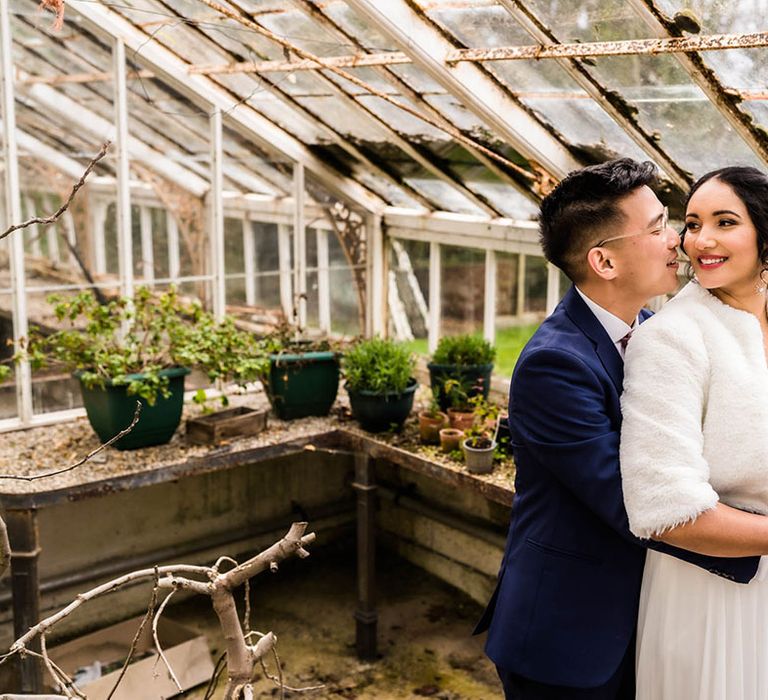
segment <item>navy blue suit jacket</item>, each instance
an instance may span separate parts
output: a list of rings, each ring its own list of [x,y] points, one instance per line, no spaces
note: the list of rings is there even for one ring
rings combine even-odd
[[[542,683],[582,688],[597,687],[607,682],[619,666],[635,631],[641,581],[647,545],[744,584],[754,576],[760,558],[722,559],[706,557],[632,537],[623,503],[618,457],[621,421],[620,402],[624,364],[613,342],[573,287],[551,315],[546,319],[522,352],[513,375],[510,392],[509,420],[516,467],[515,492],[508,540],[495,593],[476,631],[489,630],[485,651],[497,666]],[[651,314],[643,311],[642,321]]]

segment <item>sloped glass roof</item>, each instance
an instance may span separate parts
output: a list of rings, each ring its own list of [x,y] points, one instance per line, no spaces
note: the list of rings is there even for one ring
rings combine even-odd
[[[688,182],[706,170],[735,162],[764,167],[768,144],[768,48],[690,52],[686,60],[675,54],[606,56],[571,59],[481,60],[472,78],[484,84],[472,100],[457,90],[455,63],[425,65],[422,55],[371,13],[372,0],[235,0],[221,4],[244,21],[224,16],[204,0],[122,0],[102,3],[68,2],[63,30],[54,31],[50,15],[39,12],[36,0],[10,0],[19,129],[58,152],[79,160],[96,150],[101,125],[114,123],[113,34],[125,20],[140,40],[127,40],[129,134],[159,158],[204,183],[210,180],[210,104],[195,90],[214,90],[232,105],[224,113],[225,189],[279,197],[291,195],[291,162],[302,152],[310,169],[319,162],[331,169],[323,176],[353,181],[387,206],[526,219],[535,217],[537,200],[567,169],[620,155],[655,159],[680,195]],[[433,31],[443,55],[461,49],[533,46],[544,33],[555,43],[586,43],[760,32],[768,1],[658,0],[654,2],[534,0],[388,0],[387,7],[410,20],[404,31]],[[189,85],[175,86],[163,77],[165,67],[146,55],[149,47],[160,49],[189,72]],[[286,136],[274,144],[229,119],[234,113],[257,116]],[[341,68],[308,69],[297,62],[312,56],[341,61]],[[523,111],[497,114],[494,121],[484,100],[497,99]],[[379,65],[355,66],[343,57],[360,57],[375,53]],[[97,167],[98,174],[114,176],[109,157]],[[554,151],[562,165],[544,167]],[[256,69],[237,70],[240,62],[253,62]],[[515,113],[534,121],[517,123]],[[510,142],[509,133],[519,134],[517,145]],[[537,124],[545,136],[530,133]]]

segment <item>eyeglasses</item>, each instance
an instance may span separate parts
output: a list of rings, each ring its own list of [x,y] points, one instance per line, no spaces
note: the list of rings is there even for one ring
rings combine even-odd
[[[655,228],[650,231],[645,231],[619,235],[607,238],[602,240],[592,247],[600,247],[609,242],[621,239],[642,235],[646,235],[659,236],[663,234],[667,231],[669,222],[668,207],[664,206],[659,227]]]

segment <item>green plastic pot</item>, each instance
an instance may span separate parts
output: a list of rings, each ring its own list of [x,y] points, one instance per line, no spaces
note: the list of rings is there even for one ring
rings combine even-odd
[[[362,428],[370,432],[382,432],[390,429],[394,426],[399,430],[412,410],[415,392],[418,386],[416,379],[411,378],[407,387],[402,393],[391,393],[381,394],[363,390],[355,391],[347,389],[353,416],[360,424]]]
[[[468,397],[476,396],[479,392],[475,387],[481,382],[483,398],[488,399],[494,363],[475,365],[463,365],[428,363],[428,367],[430,374],[430,382],[433,394],[436,398],[442,411],[446,411],[450,406],[450,401],[445,391],[444,386],[446,381],[452,379],[458,380],[465,389]]]
[[[90,423],[102,443],[107,442],[132,422],[135,412],[137,400],[141,402],[142,408],[139,420],[130,433],[116,441],[113,446],[121,450],[130,450],[168,443],[180,424],[182,414],[185,376],[191,372],[188,368],[179,367],[161,370],[158,374],[169,378],[169,398],[159,396],[152,407],[141,397],[127,395],[127,385],[113,385],[110,380],[103,389],[98,387],[89,388],[84,385],[79,373],[75,373],[75,377],[79,379],[83,402]],[[141,374],[126,375],[129,380],[142,377]]]
[[[331,351],[323,351],[296,354],[271,355],[267,392],[272,407],[278,417],[283,420],[290,420],[310,416],[327,416],[337,396],[339,380],[339,355]]]

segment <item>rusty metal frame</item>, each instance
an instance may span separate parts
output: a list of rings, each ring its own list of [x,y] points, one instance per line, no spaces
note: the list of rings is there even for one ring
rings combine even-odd
[[[444,58],[445,63],[450,64],[462,62],[477,63],[496,61],[593,58],[612,56],[679,54],[705,51],[714,51],[768,47],[768,31],[742,34],[726,34],[683,37],[670,34],[653,39],[621,40],[606,42],[548,43],[488,48],[455,48],[446,52]],[[190,73],[208,75],[242,73],[287,72],[318,70],[331,67],[342,68],[358,68],[410,64],[415,62],[407,52],[393,51],[373,53],[362,53],[322,58],[322,62],[306,59],[235,62],[227,64],[196,64],[190,66]],[[639,3],[644,7],[653,0],[629,0],[632,4]],[[501,2],[506,8],[512,3]],[[667,31],[664,20],[659,20]],[[667,19],[670,29],[672,24]]]
[[[675,53],[675,57],[716,108],[727,120],[739,135],[764,163],[768,163],[768,136],[756,126],[751,116],[740,109],[738,105],[741,99],[737,91],[727,90],[714,72],[695,51],[731,48],[751,48],[745,44],[753,42],[749,38],[763,37],[766,42],[760,46],[768,46],[768,31],[752,35],[741,35],[742,42],[727,39],[738,35],[723,35],[698,38],[708,40],[709,46],[689,49],[689,53]],[[627,0],[636,12],[659,37],[667,37],[666,41],[687,41],[693,46],[692,39],[679,39],[681,32],[665,14],[658,8],[653,0]]]
[[[328,123],[306,108],[292,96],[273,83],[269,80],[264,80],[263,85],[265,89],[274,95],[283,103],[302,118],[318,126],[325,132],[332,142],[366,167],[374,174],[385,180],[390,184],[404,191],[413,199],[430,211],[441,208],[434,202],[403,180],[397,173],[392,171],[382,163],[374,160]],[[199,33],[205,40],[210,42],[222,51],[227,51],[219,45],[214,40],[193,23],[188,26],[189,30]],[[168,11],[178,14],[173,8],[168,7]],[[227,86],[220,84],[223,89],[230,90]],[[194,72],[188,68],[189,73]]]
[[[187,74],[189,63],[181,59],[169,49],[152,37],[143,32],[121,15],[99,3],[70,0],[67,5],[69,10],[78,14],[84,20],[86,28],[100,36],[122,37],[128,48],[135,50],[141,49],[138,59],[142,66],[148,68],[162,80],[191,100],[226,110],[225,125],[265,148],[279,152],[292,161],[300,161],[330,190],[343,199],[371,212],[380,212],[386,205],[383,198],[364,185],[358,178],[344,173],[328,162],[298,138],[247,104],[238,109],[232,109],[233,104],[239,104],[231,90],[222,87],[209,78]]]
[[[496,209],[484,198],[472,191],[458,177],[447,171],[437,159],[416,147],[372,110],[356,99],[355,95],[331,79],[319,70],[315,75],[330,91],[332,95],[338,98],[358,116],[367,121],[410,158],[435,177],[454,189],[459,195],[473,204],[484,213],[493,218],[501,216],[501,212]],[[245,12],[235,0],[230,0],[230,4],[241,12]],[[429,209],[442,209],[433,201]],[[250,20],[260,25],[259,17]],[[400,181],[400,187],[406,186],[406,182]],[[422,197],[431,202],[428,196],[422,194]],[[418,191],[409,185],[410,190]]]
[[[558,63],[565,71],[623,130],[638,146],[652,157],[666,172],[674,183],[683,190],[687,190],[692,181],[690,175],[663,149],[654,136],[643,128],[635,117],[633,109],[618,93],[610,90],[597,80],[579,60],[572,58],[559,58]],[[538,41],[544,46],[561,45],[557,38],[522,0],[496,0],[532,38]]]
[[[536,174],[536,182],[531,185],[540,196],[551,190],[552,183],[582,165],[552,126],[544,123],[529,109],[513,98],[496,79],[480,66],[464,62],[454,65],[446,64],[445,57],[456,48],[455,40],[441,28],[415,9],[410,0],[388,0],[385,6],[372,0],[347,0],[347,4],[362,17],[370,22],[385,36],[406,51],[423,70],[457,98],[498,136],[505,140],[530,163]]]
[[[416,105],[429,116],[445,126],[455,127],[444,114],[429,103],[424,96],[412,87],[388,66],[373,66],[377,75],[394,87],[398,92]],[[292,4],[318,23],[334,36],[339,38],[341,42],[354,46],[359,52],[365,52],[366,48],[356,37],[345,30],[318,6],[310,0],[291,0]],[[480,151],[466,144],[461,144],[470,154],[502,181],[512,186],[525,196],[538,201],[530,189],[511,175],[493,160]],[[364,57],[368,54],[360,53]]]
[[[318,71],[314,74],[334,95],[361,117],[368,120],[373,126],[385,135],[387,139],[422,167],[438,179],[449,185],[461,196],[468,200],[486,214],[494,218],[501,216],[501,212],[496,209],[483,197],[469,189],[465,183],[449,172],[432,156],[417,148],[373,111],[357,100],[354,94],[349,92],[340,85],[329,78],[322,71]],[[231,5],[238,7],[236,0],[230,0]],[[260,24],[259,19],[252,19],[256,24]],[[433,204],[432,209],[440,209]]]

